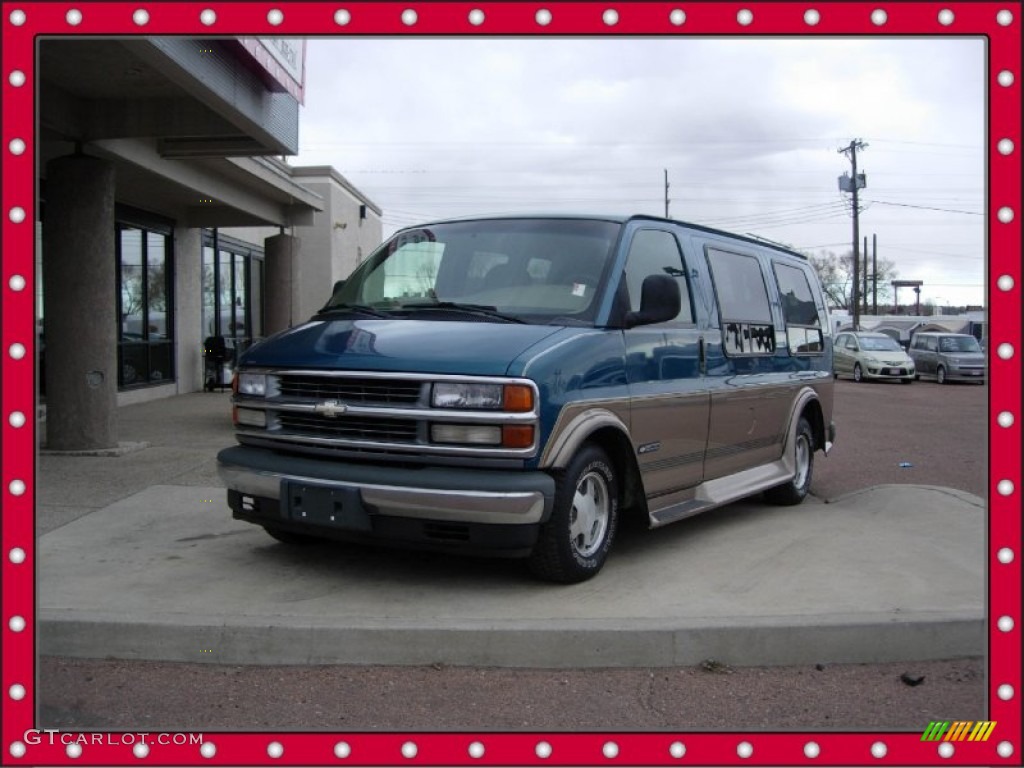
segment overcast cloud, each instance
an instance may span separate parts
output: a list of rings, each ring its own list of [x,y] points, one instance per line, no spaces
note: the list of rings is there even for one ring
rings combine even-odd
[[[742,233],[752,233],[814,252],[849,252],[852,238],[848,196],[839,195],[837,177],[851,166],[837,150],[857,137],[871,145],[858,155],[858,167],[868,175],[860,235],[877,235],[879,255],[894,261],[901,279],[923,279],[922,300],[978,304],[984,303],[985,119],[984,42],[976,38],[803,39],[585,38],[581,39],[311,39],[307,50],[305,106],[300,119],[300,154],[292,164],[331,164],[383,209],[385,231],[436,218],[493,212],[546,211],[664,214],[664,169],[669,173],[670,216]]]

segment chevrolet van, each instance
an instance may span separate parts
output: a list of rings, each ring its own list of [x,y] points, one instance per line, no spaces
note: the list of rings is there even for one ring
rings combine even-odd
[[[315,317],[249,348],[237,361],[232,402],[238,444],[219,453],[218,467],[234,517],[260,525],[281,542],[300,543],[320,538],[352,538],[477,554],[524,557],[535,575],[556,582],[579,582],[595,575],[606,562],[623,515],[637,515],[656,528],[761,492],[770,503],[798,504],[810,490],[816,451],[828,452],[834,438],[831,328],[817,276],[804,256],[771,243],[661,218],[550,215],[491,217],[430,223],[396,232],[359,266]]]

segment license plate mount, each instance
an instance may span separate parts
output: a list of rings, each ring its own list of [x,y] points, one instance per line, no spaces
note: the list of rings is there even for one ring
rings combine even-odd
[[[373,529],[370,516],[364,507],[358,490],[351,488],[339,488],[286,480],[282,482],[281,495],[287,518],[292,521],[324,526],[345,530],[369,532]]]

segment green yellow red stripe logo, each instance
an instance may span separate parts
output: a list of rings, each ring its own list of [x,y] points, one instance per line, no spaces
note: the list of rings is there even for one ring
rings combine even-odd
[[[988,741],[996,725],[996,721],[932,721],[924,731],[921,740],[926,741]]]

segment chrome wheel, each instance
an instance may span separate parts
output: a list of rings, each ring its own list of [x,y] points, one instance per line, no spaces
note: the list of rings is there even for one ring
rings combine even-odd
[[[591,557],[603,544],[610,517],[611,504],[608,486],[604,476],[592,469],[581,477],[574,495],[570,517],[570,540],[575,551],[584,558]]]
[[[811,457],[812,451],[808,435],[801,432],[797,437],[795,447],[795,463],[796,471],[794,477],[793,482],[796,487],[803,488],[807,483],[811,465]]]

